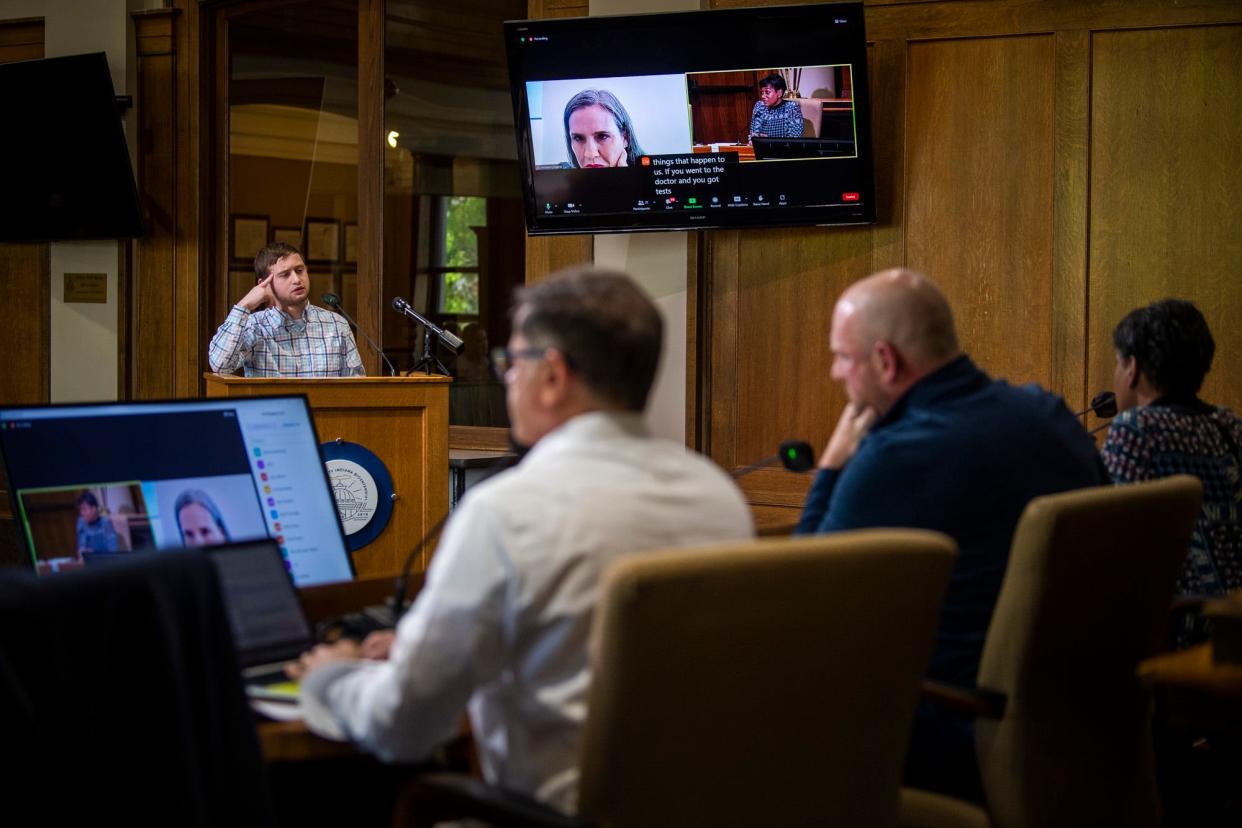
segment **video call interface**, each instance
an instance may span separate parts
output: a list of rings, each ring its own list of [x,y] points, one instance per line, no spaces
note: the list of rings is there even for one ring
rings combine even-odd
[[[506,25],[517,120],[524,128],[528,196],[536,225],[546,230],[563,224],[566,230],[612,219],[618,223],[728,224],[773,221],[772,211],[829,213],[833,222],[874,220],[868,111],[854,90],[865,90],[865,49],[860,6],[746,10],[747,18],[723,12],[526,22]],[[761,80],[777,74],[786,87],[779,101],[762,101]]]
[[[35,570],[43,575],[103,563],[133,552],[209,546],[271,538],[277,542],[284,564],[298,587],[347,580],[354,576],[306,403],[303,397],[263,398],[47,407],[0,410],[0,440],[15,508]]]

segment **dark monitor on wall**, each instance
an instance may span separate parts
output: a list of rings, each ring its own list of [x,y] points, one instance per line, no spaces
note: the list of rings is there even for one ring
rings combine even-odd
[[[0,408],[0,444],[15,517],[26,546],[28,565],[41,574],[113,562],[130,553],[274,538],[295,584],[305,586],[352,579],[353,567],[305,396],[230,399],[54,405]]]
[[[0,65],[0,88],[3,92],[4,126],[0,131],[0,155],[6,167],[3,197],[0,201],[0,241],[25,242],[120,239],[142,236],[144,232],[138,193],[106,56],[101,52]]]
[[[792,225],[860,224],[876,220],[863,6],[862,2],[620,16],[507,22],[505,32],[527,222],[531,235]],[[779,97],[760,100],[764,81],[776,76]]]

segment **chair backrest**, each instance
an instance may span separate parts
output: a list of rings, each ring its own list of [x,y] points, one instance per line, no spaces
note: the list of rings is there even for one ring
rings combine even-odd
[[[120,817],[126,825],[246,826],[274,824],[274,814],[253,722],[244,692],[213,565],[199,552],[123,555],[108,566],[39,578],[25,571],[0,574],[0,729],[4,734],[4,778],[13,802],[24,801],[49,825],[89,824]]]
[[[1093,488],[1037,498],[1028,505],[1016,529],[1010,558],[981,659],[979,685],[1004,692],[1009,699],[1002,719],[976,723],[976,746],[989,811],[997,828],[1081,825],[1156,826],[1160,817],[1152,759],[1149,698],[1135,678],[1137,662],[1154,653],[1166,639],[1165,623],[1177,573],[1187,551],[1203,488],[1194,477],[1178,476],[1151,483]]]
[[[814,98],[796,98],[795,101],[799,104],[804,120],[803,137],[820,137],[823,116],[823,100]]]
[[[595,629],[593,677],[581,755],[580,817],[610,826],[894,825],[903,754],[923,672],[929,659],[938,610],[955,555],[954,543],[944,535],[918,530],[867,530],[828,536],[776,539],[709,549],[671,551],[624,558],[609,571]]]

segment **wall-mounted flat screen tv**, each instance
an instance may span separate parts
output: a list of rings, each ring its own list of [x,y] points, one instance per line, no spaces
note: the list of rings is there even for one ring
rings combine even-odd
[[[0,132],[0,154],[6,167],[3,198],[0,202],[0,241],[25,241],[104,240],[137,237],[144,233],[138,194],[106,56],[101,52],[0,65],[0,88],[3,92],[5,123]]]
[[[794,225],[858,224],[876,221],[863,3],[836,4],[507,22],[505,32],[527,222],[531,235]]]

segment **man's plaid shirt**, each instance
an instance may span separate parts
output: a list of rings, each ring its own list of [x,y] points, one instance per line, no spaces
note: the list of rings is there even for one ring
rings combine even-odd
[[[278,308],[272,307],[252,314],[240,306],[234,306],[212,339],[209,348],[209,365],[216,373],[231,373],[241,366],[246,377],[314,378],[358,376],[365,375],[354,337],[346,321],[336,314],[308,304],[301,320],[295,320]]]

